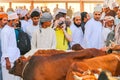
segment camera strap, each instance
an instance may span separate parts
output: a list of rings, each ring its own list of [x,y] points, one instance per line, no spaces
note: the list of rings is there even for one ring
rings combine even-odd
[[[63,40],[63,45],[65,45],[65,38],[66,40],[65,34]],[[67,26],[65,29],[67,33]]]
[[[63,45],[65,45],[65,34],[63,40]]]

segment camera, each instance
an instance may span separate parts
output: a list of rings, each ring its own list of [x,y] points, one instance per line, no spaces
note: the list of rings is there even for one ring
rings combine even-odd
[[[63,21],[59,21],[58,26],[62,26],[65,22]]]

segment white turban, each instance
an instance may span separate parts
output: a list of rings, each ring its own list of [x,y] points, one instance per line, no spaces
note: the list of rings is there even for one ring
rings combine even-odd
[[[109,21],[114,20],[114,17],[110,16],[105,16],[104,21],[105,19],[105,22]]]

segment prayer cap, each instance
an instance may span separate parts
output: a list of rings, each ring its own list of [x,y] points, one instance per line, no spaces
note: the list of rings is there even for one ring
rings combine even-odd
[[[53,19],[52,15],[48,12],[44,12],[46,13],[43,13],[40,19],[40,22],[44,22],[51,21]]]
[[[94,12],[102,12],[102,7],[100,5],[96,5],[98,6],[94,7]]]
[[[112,3],[112,8],[119,7],[119,5],[115,2]]]
[[[11,20],[19,18],[18,17],[17,13],[13,12],[14,13],[8,14],[8,20]]]
[[[73,18],[77,17],[78,16],[82,17],[81,16],[81,14],[78,10],[78,12],[76,12],[73,14]]]
[[[107,4],[103,4],[103,8],[108,8],[109,6]]]

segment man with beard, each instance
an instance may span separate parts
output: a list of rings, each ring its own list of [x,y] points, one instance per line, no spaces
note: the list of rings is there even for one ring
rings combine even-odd
[[[82,47],[83,37],[83,32],[81,26],[81,16],[80,12],[76,12],[75,14],[74,12],[73,22],[70,27],[70,28],[72,32],[72,40],[70,44],[71,44],[72,47],[74,44],[80,44]]]
[[[1,31],[3,27],[4,27],[8,20],[8,15],[6,13],[2,12],[0,12],[0,36],[1,34]],[[1,49],[1,36],[0,37],[0,61],[1,62],[1,58],[2,54]],[[0,76],[0,80],[2,80],[2,75],[1,64],[0,62]]]
[[[10,13],[12,14],[8,14],[8,21],[6,25],[4,27],[1,32],[1,38],[2,36],[1,41],[2,55],[1,59],[2,65],[2,74],[3,80],[20,80],[20,78],[16,76],[9,74],[9,69],[12,67],[15,60],[20,57],[20,52],[18,48],[17,47],[16,39],[15,34],[14,27],[18,18],[17,13]]]
[[[85,25],[84,41],[84,48],[95,48],[99,49],[103,47],[102,44],[103,44],[102,37],[102,23],[100,21],[101,13],[102,9],[100,5],[96,6],[94,9],[94,14],[93,12],[94,17],[89,20]]]

